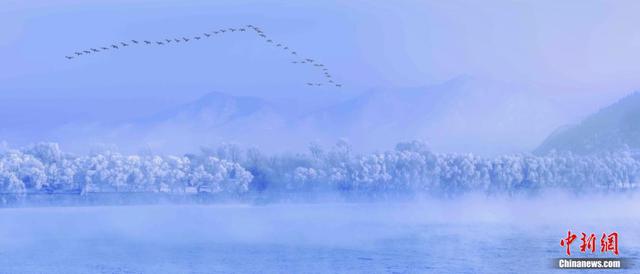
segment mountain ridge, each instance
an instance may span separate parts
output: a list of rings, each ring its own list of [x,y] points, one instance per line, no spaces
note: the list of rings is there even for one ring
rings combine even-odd
[[[579,154],[587,154],[614,150],[629,149],[640,149],[640,91],[635,91],[620,99],[616,102],[606,107],[602,108],[584,119],[580,123],[570,126],[566,126],[550,135],[534,150],[534,153],[543,154],[552,151],[567,151]]]

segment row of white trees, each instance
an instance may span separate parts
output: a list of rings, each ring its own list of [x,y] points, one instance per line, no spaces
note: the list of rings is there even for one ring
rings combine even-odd
[[[221,147],[216,150],[208,150],[208,155],[214,155],[222,159],[232,159],[239,162],[255,176],[251,185],[260,189],[307,191],[317,189],[334,189],[364,193],[397,192],[426,192],[442,195],[450,195],[473,191],[489,193],[499,193],[532,192],[546,188],[564,188],[578,191],[627,190],[636,188],[640,182],[640,155],[627,150],[595,155],[580,156],[569,153],[552,153],[545,155],[518,154],[495,157],[481,157],[470,154],[437,154],[430,151],[424,143],[415,142],[399,143],[394,150],[361,155],[352,153],[348,143],[340,142],[328,151],[312,144],[309,153],[277,156],[265,156],[254,150],[243,151],[236,146],[230,145]]]
[[[40,144],[19,150],[8,150],[0,153],[0,191],[6,195],[27,195],[33,193],[147,192],[186,193],[206,192],[239,195],[244,193],[303,192],[333,191],[362,193],[419,192],[450,195],[473,191],[496,193],[530,192],[549,187],[555,187],[579,190],[623,190],[636,188],[640,180],[640,156],[629,151],[587,156],[553,153],[541,156],[519,154],[488,158],[465,154],[436,154],[429,151],[425,145],[419,142],[399,143],[395,150],[361,155],[354,154],[347,143],[339,142],[336,146],[326,151],[313,144],[308,153],[268,156],[255,149],[244,150],[234,145],[224,145],[215,149],[204,149],[199,154],[180,156],[152,155],[124,155],[108,151],[79,156],[62,153],[57,144]]]
[[[242,193],[247,191],[253,176],[238,164],[213,157],[164,156],[150,155],[143,156],[133,155],[128,156],[111,152],[95,153],[84,156],[74,156],[62,153],[57,144],[48,143],[35,145],[21,150],[8,150],[0,155],[0,192],[7,194],[54,193],[123,192],[170,192],[174,193],[197,192],[211,192]]]

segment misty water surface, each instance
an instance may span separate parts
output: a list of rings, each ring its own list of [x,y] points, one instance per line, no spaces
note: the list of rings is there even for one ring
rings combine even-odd
[[[566,256],[559,242],[569,229],[575,232],[597,233],[617,231],[620,235],[620,257],[636,260],[640,255],[640,216],[637,199],[618,196],[583,198],[558,197],[542,199],[462,198],[457,200],[396,203],[346,203],[247,205],[161,205],[149,206],[6,208],[0,210],[0,273],[281,273],[285,270],[289,273],[441,273],[445,271],[460,273],[546,273],[552,271],[551,259]],[[574,244],[573,253],[579,255],[578,244]]]

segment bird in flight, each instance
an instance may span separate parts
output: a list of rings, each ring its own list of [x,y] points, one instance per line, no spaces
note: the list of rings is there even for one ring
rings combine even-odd
[[[121,42],[121,45],[125,47],[129,45],[123,42]]]
[[[188,42],[190,39],[183,37],[182,39],[186,42]]]
[[[270,39],[269,38],[266,42],[270,43],[274,42]]]
[[[87,54],[90,54],[92,52],[85,50],[83,52]]]
[[[98,52],[101,50],[94,49],[96,48],[92,48],[90,49],[94,52]]]
[[[75,54],[79,56],[83,54],[82,52],[75,52]]]
[[[312,83],[307,83],[307,85],[311,86],[315,85]]]
[[[160,45],[164,45],[164,43],[160,41],[156,41],[157,44]]]
[[[107,47],[101,47],[102,50],[109,50],[109,48]]]
[[[71,56],[65,56],[68,60],[69,58],[69,60],[75,58]]]
[[[151,42],[147,40],[145,40],[144,43],[149,44],[151,44]]]
[[[194,39],[199,40],[202,38],[198,36],[195,36]]]
[[[140,43],[136,40],[132,40],[130,41],[136,44]]]
[[[312,59],[307,58],[306,61],[310,62],[311,63],[315,61]]]
[[[217,31],[212,32],[215,34],[216,34],[220,33]]]
[[[207,33],[203,33],[206,37],[210,37],[211,35]]]
[[[169,43],[173,40],[170,39],[165,39],[166,42]]]
[[[334,86],[338,87],[342,87],[342,85],[341,84],[337,84]]]
[[[237,30],[234,28],[229,28],[228,30],[232,31],[230,32],[234,32]]]
[[[245,32],[245,29],[243,28],[238,29],[242,32]]]
[[[220,29],[220,32],[224,32],[223,33],[227,31],[223,29]]]

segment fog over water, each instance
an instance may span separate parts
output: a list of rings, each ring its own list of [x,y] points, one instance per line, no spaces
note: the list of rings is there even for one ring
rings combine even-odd
[[[551,271],[551,259],[566,256],[559,242],[569,230],[577,234],[581,232],[597,234],[618,232],[620,236],[620,257],[637,259],[640,255],[640,203],[635,195],[617,195],[578,197],[574,195],[551,194],[543,198],[492,198],[472,196],[451,200],[429,200],[389,203],[354,203],[276,204],[261,206],[237,204],[207,205],[171,205],[104,207],[10,208],[0,209],[0,272],[46,273],[66,273],[99,272],[110,273],[231,272],[278,272],[283,269],[307,273],[330,272],[468,272],[499,273],[520,272],[545,273]],[[578,244],[574,244],[572,254],[579,256]]]

